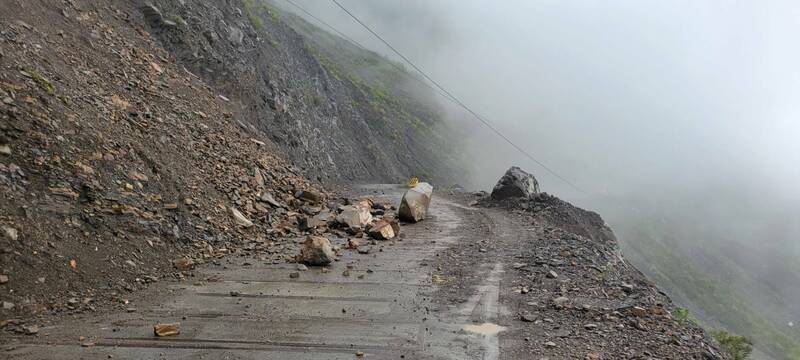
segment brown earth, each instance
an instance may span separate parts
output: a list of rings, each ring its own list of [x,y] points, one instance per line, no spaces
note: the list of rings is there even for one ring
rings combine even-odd
[[[107,305],[123,308],[130,293],[160,279],[182,277],[188,274],[172,268],[172,260],[186,256],[197,262],[209,261],[244,247],[279,262],[294,255],[284,254],[281,234],[293,231],[294,212],[305,203],[291,196],[299,189],[317,189],[279,155],[261,132],[246,131],[232,115],[223,94],[216,93],[180,66],[125,12],[98,1],[4,1],[0,14],[0,144],[9,151],[0,155],[0,270],[9,280],[0,286],[0,299],[5,302],[0,319],[33,318],[45,322],[50,315],[88,311]],[[256,224],[246,229],[236,224],[230,214],[233,206]],[[271,194],[281,206],[258,200],[264,194]]]

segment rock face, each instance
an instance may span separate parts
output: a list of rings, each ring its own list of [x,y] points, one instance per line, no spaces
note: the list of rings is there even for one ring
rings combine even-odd
[[[534,197],[539,194],[539,187],[538,182],[533,175],[528,173],[516,166],[512,166],[500,179],[493,189],[491,195],[491,199],[500,200],[511,198],[525,198],[529,199]]]
[[[408,222],[417,222],[425,219],[432,196],[433,187],[429,184],[425,182],[421,182],[414,187],[406,192],[403,197],[398,211],[398,215],[401,220]]]
[[[327,238],[319,236],[308,236],[301,250],[300,260],[310,265],[325,265],[329,264],[334,260],[335,256],[330,242]]]
[[[387,94],[378,96],[363,87],[359,73],[369,80],[375,74],[386,74],[387,63],[371,64],[363,59],[374,59],[372,55],[347,43],[319,36],[321,31],[296,16],[284,16],[281,9],[266,2],[237,0],[207,1],[147,0],[141,10],[152,34],[175,59],[177,63],[219,89],[237,89],[230,97],[231,104],[242,104],[235,112],[241,126],[263,130],[270,134],[272,141],[299,167],[311,177],[320,180],[349,181],[355,180],[395,182],[411,173],[426,173],[438,180],[451,182],[463,175],[463,169],[450,161],[449,151],[458,140],[440,116],[439,109],[429,101],[429,89],[413,81],[398,81],[390,83]],[[357,69],[342,67],[348,74],[351,70],[356,78],[338,76],[340,60],[342,65],[359,64]],[[382,141],[386,134],[406,134],[397,141]],[[167,26],[170,21],[179,18],[185,20],[185,25]],[[407,78],[398,72],[391,72],[392,78]],[[415,149],[413,156],[408,148]]]

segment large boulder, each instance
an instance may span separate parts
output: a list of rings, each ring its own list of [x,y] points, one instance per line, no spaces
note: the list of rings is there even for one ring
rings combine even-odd
[[[407,191],[403,196],[400,206],[398,210],[398,215],[401,220],[408,222],[417,222],[426,218],[432,195],[433,187],[429,184],[425,182],[421,182]]]
[[[327,265],[334,261],[335,255],[332,248],[331,243],[327,238],[319,236],[308,236],[302,247],[300,257],[300,261],[311,265]]]
[[[533,198],[539,194],[539,187],[538,182],[533,175],[528,173],[516,166],[512,166],[500,179],[495,186],[491,194],[491,199],[500,200],[511,198]]]

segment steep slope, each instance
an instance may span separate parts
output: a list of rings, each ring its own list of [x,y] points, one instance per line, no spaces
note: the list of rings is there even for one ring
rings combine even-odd
[[[265,259],[278,261],[291,258],[296,253],[285,253],[281,235],[302,203],[293,196],[296,190],[314,188],[295,167],[289,165],[261,132],[247,128],[233,111],[235,107],[182,67],[151,39],[139,17],[139,10],[122,1],[117,8],[105,1],[65,1],[5,1],[0,12],[0,230],[0,298],[3,302],[0,326],[19,323],[14,318],[93,310],[111,303],[123,307],[129,293],[159,279],[186,276],[190,258],[195,262],[209,261],[242,248],[265,250]],[[249,227],[234,219],[233,208],[254,223]]]
[[[148,16],[150,29],[180,62],[224,93],[236,106],[235,112],[248,126],[266,131],[299,167],[316,179],[330,181],[397,181],[415,175],[439,182],[453,181],[463,177],[457,161],[452,155],[457,144],[430,98],[434,95],[418,87],[407,89],[406,85],[414,82],[409,75],[376,54],[353,46],[316,28],[298,17],[281,11],[267,2],[256,0],[217,2],[197,2],[160,0],[151,2],[159,13]]]

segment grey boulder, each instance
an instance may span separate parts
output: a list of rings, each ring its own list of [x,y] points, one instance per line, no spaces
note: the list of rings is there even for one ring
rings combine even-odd
[[[533,198],[539,194],[539,187],[538,182],[534,176],[513,165],[500,179],[492,190],[491,198],[495,200],[500,200],[512,198]]]

